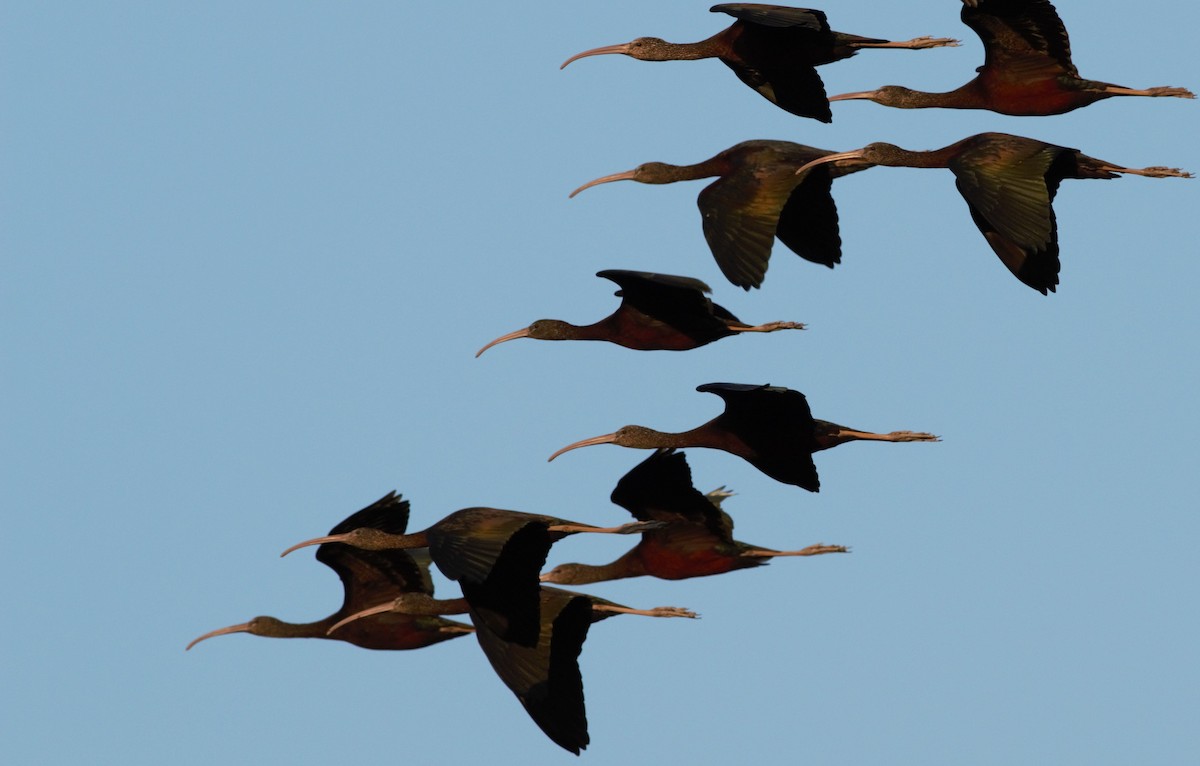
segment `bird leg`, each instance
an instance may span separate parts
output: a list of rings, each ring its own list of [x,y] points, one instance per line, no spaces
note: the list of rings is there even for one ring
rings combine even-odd
[[[796,551],[775,551],[767,549],[754,549],[742,552],[741,556],[764,557],[768,558],[782,556],[812,556],[830,553],[850,553],[849,547],[838,545],[829,545],[818,543]]]
[[[855,42],[853,48],[888,48],[911,49],[915,50],[939,47],[957,47],[961,44],[957,39],[949,38],[935,38],[928,36],[922,36],[906,41],[889,41],[878,43]]]
[[[1113,85],[1108,85],[1101,90],[1106,93],[1114,95],[1158,97],[1176,97],[1192,99],[1196,98],[1195,94],[1188,89],[1168,86],[1162,86],[1143,89],[1135,89]]]
[[[641,610],[613,604],[599,604],[593,603],[592,609],[596,611],[639,615],[655,617],[674,617],[699,618],[696,613],[688,609],[676,607],[657,607],[647,610]]]
[[[599,533],[622,534],[636,534],[660,528],[666,526],[666,522],[658,521],[634,522],[615,527],[603,528],[580,524],[564,524],[552,525],[548,527],[549,531],[569,534],[574,533]]]
[[[908,431],[895,431],[885,434],[857,431],[843,428],[838,431],[835,437],[838,443],[854,440],[875,440],[893,442],[936,442],[941,441],[940,437],[929,433]]]
[[[804,330],[806,326],[802,323],[786,321],[776,321],[755,326],[741,325],[730,325],[729,329],[736,332],[773,332],[778,330],[793,329]]]
[[[1173,177],[1188,178],[1195,177],[1189,172],[1178,169],[1161,166],[1155,166],[1138,169],[1121,167],[1112,165],[1104,164],[1101,169],[1105,171],[1128,174],[1132,174],[1155,178]]]

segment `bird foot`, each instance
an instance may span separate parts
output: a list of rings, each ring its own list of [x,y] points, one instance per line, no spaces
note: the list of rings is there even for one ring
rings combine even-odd
[[[904,44],[904,47],[914,49],[923,49],[939,47],[959,47],[961,41],[951,38],[935,38],[928,36],[921,36],[908,41]]]
[[[698,619],[699,615],[693,611],[685,608],[666,606],[661,607],[656,607],[645,611],[649,616],[662,617],[674,617],[694,619]]]
[[[1147,88],[1145,94],[1152,97],[1177,97],[1191,99],[1197,98],[1194,93],[1185,88],[1165,86]]]
[[[806,328],[805,324],[797,322],[785,321],[777,321],[760,325],[763,332],[771,332],[779,330],[793,329],[802,330]]]
[[[705,494],[705,497],[715,504],[720,505],[722,501],[734,495],[734,492],[726,489],[725,486],[721,486]]]
[[[1185,178],[1194,178],[1192,173],[1175,168],[1160,166],[1153,166],[1134,171],[1127,170],[1124,172],[1132,172],[1136,174],[1154,178],[1174,177]]]
[[[912,442],[916,441],[925,442],[940,442],[941,438],[935,435],[923,432],[901,431],[895,431],[888,434],[889,440],[896,442]]]

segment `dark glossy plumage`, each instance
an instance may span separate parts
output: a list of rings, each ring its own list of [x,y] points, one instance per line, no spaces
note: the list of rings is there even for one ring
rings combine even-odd
[[[854,170],[837,168],[827,173],[815,171],[797,175],[798,169],[832,152],[785,141],[751,140],[736,145],[699,164],[679,166],[662,163],[646,163],[630,171],[597,178],[573,191],[571,197],[592,186],[625,179],[648,184],[662,184],[717,176],[697,197],[705,238],[721,271],[733,284],[748,289],[762,286],[775,237],[779,238],[789,249],[807,260],[832,268],[841,258],[837,209],[830,192],[832,180]]]
[[[686,277],[625,270],[604,270],[596,274],[620,285],[616,295],[622,298],[621,304],[614,313],[592,325],[577,326],[558,320],[545,319],[536,321],[527,328],[507,334],[490,342],[477,352],[477,357],[496,344],[525,337],[543,340],[591,340],[606,341],[637,350],[689,350],[729,336],[745,332],[770,332],[783,329],[804,329],[802,324],[783,321],[754,326],[741,322],[731,313],[707,297],[711,289],[701,281]]]
[[[343,630],[328,635],[328,629],[345,618],[377,604],[394,601],[400,594],[417,593],[433,596],[433,586],[426,563],[418,560],[404,550],[364,550],[340,543],[332,542],[319,545],[315,558],[335,571],[343,584],[343,603],[337,611],[322,620],[304,624],[286,623],[267,616],[257,617],[248,622],[211,632],[194,640],[188,648],[205,638],[239,632],[271,637],[295,637],[328,638],[344,641],[367,649],[396,650],[420,648],[471,632],[470,626],[433,616],[415,616],[389,613],[358,621]],[[408,523],[409,503],[392,492],[342,521],[330,531],[330,535],[338,535],[360,527],[372,528],[388,534],[403,534]]]
[[[965,0],[960,19],[979,36],[985,50],[985,60],[975,78],[953,91],[942,93],[928,93],[890,85],[876,90],[834,96],[830,100],[868,99],[884,105],[902,108],[938,107],[988,110],[1011,115],[1050,115],[1064,113],[1113,96],[1195,97],[1189,90],[1171,87],[1136,89],[1082,78],[1072,61],[1068,34],[1054,6],[1047,0]]]
[[[853,56],[860,48],[926,48],[957,44],[952,40],[925,37],[903,42],[893,42],[832,31],[823,12],[818,10],[759,4],[739,4],[714,5],[710,11],[725,13],[737,19],[730,27],[703,41],[687,44],[669,43],[657,38],[643,37],[626,44],[606,46],[585,51],[570,58],[562,66],[583,57],[606,54],[621,54],[648,61],[687,60],[717,58],[729,67],[740,80],[777,106],[799,116],[830,122],[832,118],[824,87],[815,67]]]
[[[591,623],[622,613],[659,617],[697,617],[692,611],[675,607],[659,607],[648,610],[633,609],[598,597],[546,587],[539,592],[539,625],[536,641],[528,644],[515,642],[502,633],[493,631],[466,598],[443,600],[411,595],[400,598],[393,604],[383,604],[347,618],[347,623],[394,611],[403,614],[437,615],[470,613],[478,626],[476,636],[495,672],[517,697],[532,719],[552,741],[577,755],[589,742],[581,676],[577,661]]]
[[[1001,261],[1021,282],[1044,294],[1057,288],[1060,265],[1057,226],[1052,203],[1062,179],[1108,179],[1126,173],[1155,177],[1191,177],[1188,173],[1173,168],[1155,167],[1136,169],[1123,167],[1082,154],[1079,150],[1024,137],[984,132],[939,149],[925,152],[905,150],[890,144],[876,143],[855,151],[828,155],[816,161],[814,169],[824,163],[860,168],[880,165],[950,169],[955,174],[957,188],[967,202],[972,219]]]
[[[713,497],[704,495],[693,486],[691,472],[683,453],[660,449],[621,478],[611,496],[612,502],[626,509],[638,520],[663,522],[664,526],[644,532],[638,544],[620,558],[606,565],[594,566],[573,563],[560,565],[542,576],[542,581],[573,585],[639,576],[650,576],[671,580],[712,575],[764,565],[774,556],[807,556],[846,551],[845,547],[819,544],[797,551],[780,551],[747,544],[733,539],[733,520],[717,504]]]
[[[482,624],[511,641],[531,645],[537,641],[539,614],[539,574],[551,545],[565,536],[579,532],[610,533],[633,533],[642,531],[638,524],[606,529],[537,514],[483,507],[472,507],[453,512],[424,531],[410,534],[390,534],[370,527],[345,530],[341,533],[305,541],[289,548],[284,554],[308,545],[335,542],[372,550],[386,550],[428,547],[431,559],[446,577],[459,583],[478,627]]]
[[[820,486],[812,454],[848,441],[861,440],[894,441],[937,441],[938,437],[926,433],[899,431],[883,434],[855,430],[812,418],[805,395],[783,387],[726,383],[711,383],[697,387],[698,391],[714,393],[725,402],[725,411],[709,422],[683,433],[666,433],[635,425],[625,426],[613,433],[587,439],[568,445],[551,455],[550,460],[572,449],[606,443],[642,449],[700,447],[717,449],[742,457],[771,478],[815,492]]]

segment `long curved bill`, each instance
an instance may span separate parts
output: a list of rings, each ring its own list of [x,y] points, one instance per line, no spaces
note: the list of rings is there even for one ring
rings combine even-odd
[[[560,449],[549,457],[548,462],[553,460],[560,455],[566,452],[577,448],[602,444],[613,443],[616,436],[615,432],[579,441],[568,445]]]
[[[249,629],[249,623],[244,623],[218,629],[202,635],[190,642],[186,647],[185,651],[189,650],[198,643],[209,638],[224,635],[241,632],[247,632]]]
[[[830,154],[812,161],[802,166],[796,171],[796,175],[800,175],[804,174],[814,167],[819,165],[842,161],[855,160],[862,160],[863,156],[861,149],[854,151]]]
[[[874,100],[878,92],[874,90],[870,91],[855,92],[835,95],[827,97],[829,102],[836,101],[861,99]]]
[[[331,635],[341,627],[351,622],[368,617],[392,611],[393,609],[393,603],[389,602],[360,611],[347,617],[336,623],[327,630],[326,635]]]
[[[560,70],[564,69],[567,65],[579,59],[591,56],[610,54],[628,54],[630,44],[626,43],[600,47],[584,51],[573,56],[568,59],[560,66]]]
[[[347,539],[347,535],[329,535],[321,537],[315,538],[298,543],[288,548],[279,555],[283,557],[297,550],[305,547],[327,543],[343,542]]]
[[[476,353],[475,358],[477,358],[490,348],[500,343],[515,339],[529,337],[529,328],[524,328],[504,335],[488,343]]]
[[[630,180],[634,178],[635,171],[632,170],[605,176],[593,180],[579,187],[569,194],[569,198],[572,198],[584,190],[591,187],[606,183],[623,180]]]

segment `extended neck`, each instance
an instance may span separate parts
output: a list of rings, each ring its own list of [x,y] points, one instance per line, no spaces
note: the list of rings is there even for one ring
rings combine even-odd
[[[982,109],[989,107],[977,80],[973,80],[956,89],[945,92],[929,92],[914,90],[898,86],[885,86],[876,90],[835,95],[829,98],[829,102],[848,100],[870,100],[884,106],[905,109],[932,108]]]
[[[655,60],[695,60],[720,57],[725,53],[724,37],[729,33],[728,29],[702,41],[687,43],[673,43],[662,41],[656,47]],[[657,58],[661,54],[661,59]]]
[[[604,565],[593,565],[578,563],[561,565],[542,576],[541,581],[563,585],[582,585],[641,576],[647,574],[635,547],[617,560]]]

